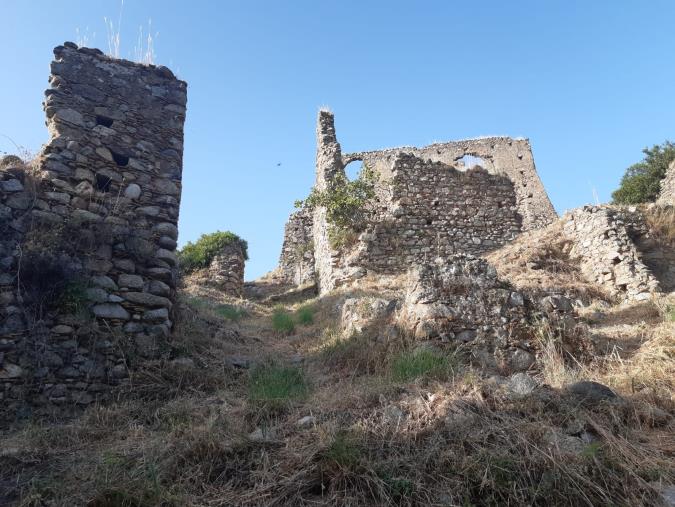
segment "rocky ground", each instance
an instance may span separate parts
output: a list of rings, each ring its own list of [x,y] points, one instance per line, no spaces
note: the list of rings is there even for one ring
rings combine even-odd
[[[503,364],[487,365],[478,361],[471,342],[457,344],[462,340],[413,339],[382,320],[401,280],[380,284],[367,281],[318,299],[310,286],[292,290],[270,278],[246,285],[246,299],[236,299],[186,280],[181,295],[179,320],[165,357],[132,372],[131,381],[113,404],[89,406],[78,418],[21,421],[3,431],[0,452],[0,505],[79,505],[104,506],[205,505],[667,505],[675,495],[675,431],[673,387],[675,376],[675,299],[667,295],[635,303],[608,302],[592,285],[583,283],[557,246],[536,236],[527,248],[521,242],[507,246],[494,261],[501,276],[508,273],[514,287],[529,295],[550,286],[568,290],[574,334],[560,334],[556,320],[529,319],[527,339],[536,361],[524,370]],[[516,253],[524,248],[532,258]]]

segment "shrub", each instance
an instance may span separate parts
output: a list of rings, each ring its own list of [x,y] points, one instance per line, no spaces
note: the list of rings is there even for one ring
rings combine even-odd
[[[655,145],[651,149],[647,148],[643,149],[644,159],[628,168],[621,180],[619,188],[612,193],[613,202],[617,204],[636,204],[655,201],[660,191],[660,181],[665,177],[668,166],[675,158],[675,144],[666,140],[662,145]]]
[[[179,259],[182,270],[187,274],[199,269],[208,267],[215,257],[228,245],[238,242],[241,246],[245,260],[248,260],[247,247],[247,242],[232,232],[227,231],[225,232],[218,231],[208,234],[203,234],[195,243],[189,242],[178,252]]]
[[[251,400],[257,402],[284,403],[291,400],[302,399],[308,394],[309,388],[301,369],[294,367],[283,366],[272,364],[268,364],[255,368],[251,373],[249,387],[249,396]]]
[[[279,333],[283,335],[291,334],[295,329],[295,324],[293,319],[291,315],[286,311],[282,308],[276,308],[273,313],[272,320],[272,325],[274,330]]]
[[[427,378],[439,378],[444,377],[451,373],[453,369],[453,363],[448,355],[430,350],[421,349],[411,351],[409,350],[401,353],[393,359],[391,366],[391,376],[395,381],[406,382],[422,377]]]
[[[297,320],[299,324],[306,325],[311,325],[314,321],[314,311],[311,307],[307,306],[303,306],[298,309],[296,314]]]
[[[295,206],[299,208],[305,207],[311,209],[322,207],[326,209],[326,218],[329,225],[329,239],[333,248],[339,248],[351,242],[355,237],[355,233],[362,229],[372,201],[375,197],[375,186],[377,179],[376,173],[365,164],[357,178],[350,182],[344,174],[336,175],[326,190],[319,191],[315,187],[305,200],[296,201]]]

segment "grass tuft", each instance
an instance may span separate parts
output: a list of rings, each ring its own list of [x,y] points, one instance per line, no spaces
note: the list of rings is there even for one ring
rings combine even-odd
[[[361,448],[358,446],[353,437],[344,431],[339,431],[334,437],[330,444],[323,454],[325,459],[343,468],[350,469],[357,465],[361,458]]]
[[[249,396],[252,401],[256,402],[285,403],[289,401],[302,399],[306,397],[309,391],[309,387],[302,370],[296,367],[284,366],[269,364],[258,367],[251,372],[249,387]]]
[[[397,355],[393,360],[391,364],[391,375],[393,379],[398,382],[408,382],[420,378],[446,378],[453,373],[455,365],[450,356],[436,351],[423,349],[405,351]]]
[[[226,304],[222,304],[215,308],[215,313],[221,317],[227,320],[233,321],[237,321],[246,316],[247,314],[246,310],[239,308],[235,306]]]
[[[292,334],[295,329],[295,324],[292,315],[288,313],[285,309],[280,307],[275,309],[272,318],[272,326],[274,330],[278,333],[282,335],[287,335]]]
[[[299,324],[304,325],[309,325],[313,324],[314,320],[314,309],[308,306],[302,306],[297,310],[296,315],[297,320]]]

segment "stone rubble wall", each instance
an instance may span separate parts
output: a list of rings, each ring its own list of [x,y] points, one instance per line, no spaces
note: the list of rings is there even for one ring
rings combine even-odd
[[[403,274],[412,264],[427,263],[432,258],[460,253],[481,254],[511,241],[522,231],[543,227],[556,220],[557,216],[536,172],[528,141],[508,138],[488,138],[431,145],[424,148],[401,148],[343,155],[335,133],[333,113],[323,110],[319,112],[317,130],[316,189],[321,190],[328,188],[337,175],[344,175],[345,165],[354,160],[361,160],[377,174],[376,198],[370,211],[370,217],[355,243],[336,251],[328,240],[329,226],[323,208],[314,209],[312,220],[314,271],[321,293],[371,272],[378,274]],[[305,262],[311,262],[309,256],[299,259],[291,255],[288,247],[295,245],[299,219],[295,214],[288,224],[280,266],[287,280],[296,280],[300,271],[307,272]],[[467,155],[481,157],[486,167],[475,167],[464,170],[462,159]]]
[[[337,174],[344,171],[340,144],[338,143],[335,131],[333,114],[326,110],[320,110],[317,125],[317,141],[316,174],[315,186],[318,191],[326,190]],[[319,207],[313,211],[312,226],[312,232],[314,248],[315,270],[315,275],[320,292],[326,292],[331,290],[336,286],[336,282],[339,277],[337,273],[342,260],[341,255],[331,246],[328,235],[328,225],[325,209]]]
[[[285,226],[282,250],[279,262],[279,273],[284,281],[297,285],[313,282],[315,277],[314,260],[313,223],[313,214],[311,210],[303,209],[291,214]]]
[[[157,357],[171,329],[176,279],[176,247],[182,171],[183,133],[187,98],[186,83],[175,78],[168,68],[109,58],[99,51],[67,43],[54,49],[50,81],[44,105],[50,137],[31,171],[2,170],[0,196],[3,234],[0,246],[0,384],[0,397],[6,405],[20,406],[22,401],[85,404],[102,395],[106,387],[126,377],[129,357]]]
[[[475,354],[487,364],[503,363],[513,370],[525,370],[534,363],[534,354],[518,338],[517,327],[527,325],[528,312],[526,295],[511,289],[498,278],[496,270],[485,259],[463,254],[436,259],[430,263],[409,270],[404,299],[397,318],[399,326],[412,334],[417,339],[437,339],[470,343]]]
[[[661,183],[661,190],[657,200],[657,204],[668,205],[675,205],[675,160],[669,166],[665,176]]]
[[[565,233],[575,240],[569,256],[580,259],[582,272],[589,281],[595,282],[612,296],[636,300],[648,299],[651,293],[660,291],[659,282],[643,262],[641,255],[630,235],[635,235],[637,230],[645,227],[630,210],[609,206],[585,206],[567,213],[563,218]]]
[[[527,139],[515,139],[507,137],[487,137],[482,138],[433,144],[425,147],[406,147],[347,154],[342,157],[345,165],[354,160],[360,160],[386,177],[394,166],[393,162],[400,153],[407,153],[425,161],[440,162],[448,166],[461,167],[462,159],[467,155],[480,158],[485,170],[494,175],[502,175],[512,181],[516,196],[517,209],[522,218],[522,231],[541,228],[555,221],[558,217],[536,170],[530,144]]]
[[[237,240],[224,247],[222,251],[213,259],[208,269],[208,284],[214,286],[223,292],[232,296],[239,297],[243,296],[244,284],[245,254],[242,245]]]
[[[379,183],[389,190],[381,193],[389,196],[384,202],[384,207],[373,219],[360,239],[357,251],[350,259],[351,263],[379,273],[388,274],[405,273],[411,265],[427,264],[437,257],[444,257],[459,253],[479,254],[496,248],[512,240],[520,233],[522,220],[517,208],[513,182],[504,176],[493,175],[478,167],[462,171],[440,162],[425,161],[414,155],[398,152],[388,172],[390,180]]]

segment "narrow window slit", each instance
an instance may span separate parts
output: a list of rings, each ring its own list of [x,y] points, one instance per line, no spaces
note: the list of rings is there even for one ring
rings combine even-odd
[[[104,175],[96,174],[95,179],[95,186],[96,190],[100,192],[109,192],[112,179]]]
[[[97,125],[101,125],[105,127],[109,128],[113,125],[114,119],[103,116],[97,115],[96,117],[96,121]]]

